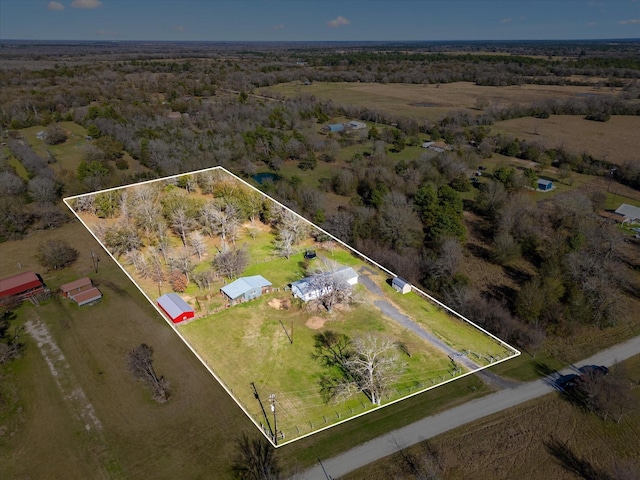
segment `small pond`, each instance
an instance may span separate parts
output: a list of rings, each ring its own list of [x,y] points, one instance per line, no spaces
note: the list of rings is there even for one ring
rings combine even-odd
[[[262,184],[266,181],[270,181],[274,182],[279,180],[283,177],[275,173],[267,172],[262,172],[264,173],[259,173],[251,177],[257,182],[257,183]]]

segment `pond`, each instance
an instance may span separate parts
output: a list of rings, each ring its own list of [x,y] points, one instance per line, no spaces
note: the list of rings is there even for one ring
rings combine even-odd
[[[257,183],[262,184],[266,181],[270,181],[274,182],[279,180],[283,177],[275,173],[267,172],[262,172],[264,173],[259,173],[251,177],[257,182]]]

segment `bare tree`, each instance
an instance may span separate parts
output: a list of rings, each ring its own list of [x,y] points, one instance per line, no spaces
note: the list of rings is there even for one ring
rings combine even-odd
[[[218,273],[222,276],[231,279],[238,277],[247,266],[249,257],[246,247],[244,246],[241,248],[233,250],[228,250],[221,252],[213,259],[212,264]]]
[[[353,295],[353,288],[340,273],[340,269],[345,268],[338,264],[325,258],[320,258],[320,266],[308,279],[311,286],[312,290],[318,292],[317,298],[311,300],[306,304],[311,308],[323,307],[330,313],[336,305],[352,303]]]
[[[279,231],[278,236],[274,242],[275,248],[279,255],[288,259],[294,252],[294,246],[296,242],[296,236],[294,232],[287,229]]]
[[[194,231],[189,235],[188,242],[189,245],[197,256],[200,261],[203,255],[206,251],[206,245],[204,239],[202,235],[199,231]]]
[[[190,217],[186,210],[186,209],[179,207],[171,212],[170,219],[170,224],[172,229],[181,239],[183,246],[187,246],[187,235],[196,228],[197,224],[194,218]]]
[[[127,358],[128,367],[133,376],[141,380],[148,385],[152,391],[153,397],[157,402],[162,403],[166,402],[169,398],[169,384],[165,380],[163,376],[158,376],[154,369],[152,356],[154,350],[149,346],[143,343],[128,353]]]
[[[373,404],[380,405],[383,396],[393,382],[397,380],[406,368],[406,363],[399,358],[398,351],[398,343],[387,337],[381,337],[370,333],[364,336],[356,338],[353,342],[354,354],[345,363],[346,368],[356,380],[358,389],[366,394]]]
[[[48,269],[52,269],[54,270],[61,269],[73,263],[78,258],[79,252],[68,244],[66,241],[58,239],[50,239],[45,242],[41,243],[38,247],[36,258],[40,264]]]

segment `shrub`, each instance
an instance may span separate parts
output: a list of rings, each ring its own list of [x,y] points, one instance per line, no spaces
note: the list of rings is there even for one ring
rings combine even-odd
[[[50,239],[45,242],[40,244],[37,251],[36,258],[41,265],[49,270],[53,269],[54,270],[61,269],[75,262],[79,255],[78,251],[70,246],[66,241],[57,239]]]

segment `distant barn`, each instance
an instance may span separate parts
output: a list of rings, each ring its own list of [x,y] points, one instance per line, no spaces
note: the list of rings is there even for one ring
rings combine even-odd
[[[194,309],[187,304],[177,293],[167,293],[157,299],[157,304],[166,315],[171,319],[173,323],[178,323],[194,317],[195,313]]]
[[[87,277],[83,277],[83,278],[61,285],[60,289],[64,297],[69,298],[76,302],[80,306],[86,305],[97,302],[102,299],[102,293],[98,288],[94,287],[91,279]]]
[[[45,286],[40,277],[33,272],[29,271],[8,277],[0,280],[0,305],[11,299],[15,299],[21,301],[45,292]]]

